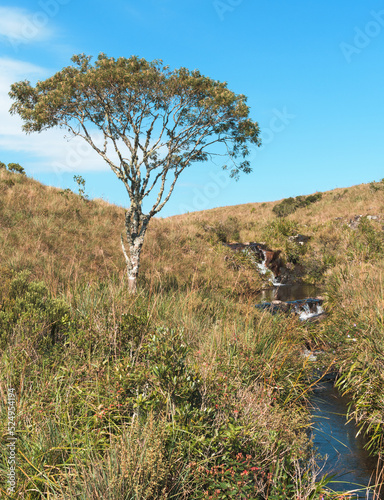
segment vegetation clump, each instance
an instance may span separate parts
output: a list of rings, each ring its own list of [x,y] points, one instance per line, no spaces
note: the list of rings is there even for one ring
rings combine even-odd
[[[281,202],[273,207],[273,212],[279,217],[285,217],[293,213],[300,208],[309,206],[309,205],[318,201],[322,198],[322,193],[314,193],[316,194],[305,196],[298,196],[294,198],[290,197],[285,199]]]
[[[8,171],[21,174],[26,176],[24,168],[19,164],[17,163],[9,163],[8,165],[4,164],[6,163],[0,162],[0,170],[3,170],[8,169]]]

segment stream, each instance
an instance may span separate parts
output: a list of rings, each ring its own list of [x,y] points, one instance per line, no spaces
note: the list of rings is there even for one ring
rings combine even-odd
[[[346,397],[342,397],[335,387],[332,380],[320,381],[310,400],[312,420],[312,434],[314,446],[321,457],[317,461],[318,465],[323,468],[322,475],[327,474],[335,475],[327,487],[336,491],[344,491],[359,490],[352,493],[351,499],[370,499],[375,500],[384,499],[384,494],[379,495],[367,490],[368,486],[379,482],[376,469],[377,465],[377,460],[369,455],[365,448],[366,440],[362,435],[356,436],[358,429],[353,422],[347,422],[346,414],[349,401]]]
[[[384,486],[381,495],[366,488],[380,482],[377,472],[377,460],[369,455],[365,448],[367,442],[363,435],[357,436],[358,430],[354,422],[347,422],[347,412],[349,400],[341,395],[335,387],[333,380],[323,380],[318,383],[311,396],[309,405],[312,423],[312,437],[314,446],[319,456],[317,460],[318,465],[322,468],[321,477],[325,475],[335,475],[326,487],[338,492],[355,491],[348,497],[352,500],[362,499],[371,500],[384,500]],[[267,288],[260,293],[256,307],[262,308],[273,305],[274,301],[291,302],[318,297],[322,294],[322,289],[314,285],[297,284],[299,285],[282,285]]]

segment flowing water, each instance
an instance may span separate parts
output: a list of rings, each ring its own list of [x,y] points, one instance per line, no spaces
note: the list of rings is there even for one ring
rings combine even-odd
[[[327,486],[336,491],[361,490],[354,492],[350,499],[384,499],[383,493],[379,495],[367,490],[368,486],[381,482],[377,475],[377,461],[367,453],[364,447],[366,441],[362,435],[356,436],[358,430],[353,422],[347,423],[346,415],[348,402],[346,398],[342,397],[331,381],[320,381],[311,399],[311,410],[313,426],[313,443],[322,457],[328,456],[327,460],[319,457],[318,464],[324,467],[322,474],[334,474],[335,476]]]
[[[366,440],[362,435],[357,435],[358,430],[354,422],[347,422],[348,398],[342,397],[334,385],[333,380],[319,382],[313,393],[310,401],[311,405],[312,431],[313,443],[319,455],[318,466],[323,467],[322,475],[334,475],[331,482],[327,484],[328,488],[338,492],[355,491],[348,497],[352,500],[362,499],[371,500],[384,500],[384,486],[382,493],[375,493],[369,487],[379,483],[384,480],[377,472],[377,460],[369,455],[365,448]],[[291,310],[295,308],[295,301],[322,296],[322,288],[314,285],[297,284],[271,287],[262,291],[259,296],[259,303],[256,307],[273,306],[272,301],[280,301],[290,304]],[[304,302],[304,308],[301,312],[296,310],[302,320],[308,319],[321,312],[319,304],[317,311],[305,310],[306,305]]]
[[[280,287],[281,285],[279,280],[274,274],[267,266],[266,263],[267,259],[265,250],[261,249],[261,251],[263,255],[263,260],[261,263],[255,262],[261,274],[266,275],[270,275],[270,276],[269,280],[274,287]]]
[[[255,306],[262,309],[267,308],[273,313],[285,310],[285,305],[289,308],[289,311],[297,314],[302,321],[313,320],[324,313],[322,306],[322,300],[315,299],[321,294],[321,289],[315,285],[299,284],[294,285],[282,285],[262,290],[258,297],[259,303]],[[285,302],[284,308],[273,301]]]

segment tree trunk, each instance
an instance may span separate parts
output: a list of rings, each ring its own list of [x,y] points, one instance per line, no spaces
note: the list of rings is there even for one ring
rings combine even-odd
[[[142,214],[140,204],[138,203],[135,205],[131,204],[131,207],[126,211],[125,224],[126,234],[129,250],[129,256],[126,252],[122,234],[121,239],[122,248],[127,265],[128,285],[129,292],[132,294],[136,294],[137,290],[137,281],[140,264],[140,256],[146,232],[150,218],[150,216]]]
[[[129,292],[132,294],[136,294],[137,290],[137,280],[139,271],[140,261],[140,255],[143,243],[144,237],[136,238],[136,239],[133,245],[130,245],[129,252],[130,253],[127,264],[128,286]]]

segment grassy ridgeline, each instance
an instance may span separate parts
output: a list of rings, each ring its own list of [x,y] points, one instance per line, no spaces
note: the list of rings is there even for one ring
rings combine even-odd
[[[98,499],[163,499],[238,498],[302,499],[317,498],[322,489],[307,441],[308,416],[302,404],[308,395],[311,366],[300,354],[305,346],[336,351],[342,387],[352,392],[357,405],[351,414],[370,431],[373,449],[382,450],[382,410],[379,387],[382,381],[382,291],[381,221],[364,219],[355,230],[346,223],[357,214],[377,214],[384,210],[381,183],[324,193],[321,200],[278,221],[273,213],[274,203],[225,208],[152,222],[144,250],[140,294],[134,298],[128,297],[119,240],[124,210],[101,201],[86,202],[76,195],[49,188],[23,176],[0,171],[2,253],[0,311],[1,435],[5,445],[7,388],[14,387],[17,394],[17,488],[15,498]],[[300,324],[295,318],[271,316],[252,307],[261,280],[248,260],[223,248],[221,241],[266,241],[270,247],[282,249],[287,263],[298,258],[304,277],[329,281],[328,306],[332,314],[321,327]],[[287,237],[301,232],[312,237],[305,248],[294,247]],[[0,471],[1,488],[6,491],[7,456],[3,453]],[[351,344],[347,336],[354,323],[361,333],[361,341]],[[363,410],[365,403],[378,410],[371,422]]]

